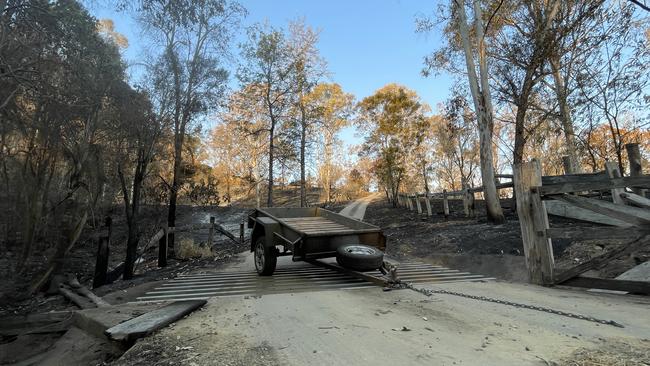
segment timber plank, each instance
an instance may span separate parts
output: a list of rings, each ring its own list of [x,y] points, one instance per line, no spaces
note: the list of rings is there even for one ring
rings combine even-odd
[[[560,284],[587,271],[601,266],[618,257],[635,251],[643,247],[648,244],[648,235],[645,235],[629,243],[627,243],[609,251],[571,268],[563,271],[556,271],[554,278],[555,284]]]
[[[638,294],[650,295],[650,282],[642,281],[636,281],[613,279],[607,279],[582,276],[577,276],[561,283],[560,285],[587,288],[593,288],[610,290],[623,291]]]
[[[623,221],[619,220],[585,209],[557,200],[548,200],[544,202],[548,214],[590,222],[607,225],[622,227],[632,227],[632,225]]]
[[[203,306],[208,301],[204,300],[190,300],[186,301],[177,301],[165,306],[142,315],[115,326],[106,330],[105,333],[110,339],[118,341],[129,342],[147,335],[180,319],[186,315]]]
[[[35,314],[31,314],[24,316],[10,316],[0,318],[0,336],[12,336],[28,334],[51,333],[63,332],[68,330],[72,324],[74,311],[58,311],[54,312]]]
[[[547,185],[542,185],[538,187],[539,191],[542,195],[558,194],[565,193],[586,191],[593,190],[610,190],[616,188],[634,187],[639,188],[646,188],[650,187],[650,175],[641,175],[643,176],[617,178],[611,179],[605,176],[602,180],[591,182],[581,182],[563,183]]]
[[[650,226],[650,211],[633,207],[620,205],[605,201],[564,194],[565,195],[552,196],[553,199],[563,201],[581,208],[596,212],[600,214],[626,222],[635,226],[643,227]]]
[[[570,228],[554,228],[546,229],[547,236],[551,238],[558,238],[580,240],[607,239],[635,239],[650,234],[650,230],[645,230],[633,227],[618,228],[606,227],[572,227]]]
[[[639,195],[633,193],[623,192],[624,193],[620,193],[620,197],[634,205],[644,208],[650,208],[650,199],[648,199]]]

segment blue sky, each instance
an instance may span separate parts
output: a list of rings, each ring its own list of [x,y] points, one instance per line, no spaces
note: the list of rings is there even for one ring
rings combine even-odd
[[[433,13],[437,5],[435,1],[412,0],[329,0],[325,1],[285,0],[268,1],[258,0],[241,0],[249,13],[242,25],[246,26],[266,21],[275,26],[284,27],[290,20],[302,17],[306,23],[321,31],[319,48],[328,65],[332,81],[338,83],[348,92],[354,94],[358,101],[388,83],[395,82],[413,89],[433,108],[445,99],[451,86],[451,78],[447,75],[422,77],[420,73],[423,63],[423,57],[438,47],[439,38],[434,34],[424,35],[415,33],[415,19],[417,15]],[[140,34],[137,23],[122,13],[117,13],[109,6],[95,3],[90,10],[96,18],[113,18],[116,30],[129,38],[130,47],[123,53],[129,63],[136,64],[141,59],[146,41]],[[351,127],[342,133],[344,141],[349,144],[358,142]],[[244,33],[243,28],[236,42],[242,42]],[[237,84],[234,79],[231,83],[235,88]]]

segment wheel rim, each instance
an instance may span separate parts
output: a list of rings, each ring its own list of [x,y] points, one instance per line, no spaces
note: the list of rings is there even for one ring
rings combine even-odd
[[[263,243],[259,243],[256,247],[255,254],[255,264],[258,271],[259,271],[263,270],[265,258],[264,257],[264,247]]]
[[[360,246],[346,246],[344,250],[348,253],[354,254],[367,255],[371,255],[377,252],[373,249],[368,247]]]

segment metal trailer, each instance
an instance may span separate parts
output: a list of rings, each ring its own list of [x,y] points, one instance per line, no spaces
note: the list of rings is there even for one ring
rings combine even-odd
[[[257,209],[248,216],[248,228],[252,229],[250,250],[255,253],[256,269],[260,275],[271,275],[275,269],[278,256],[292,256],[293,261],[312,261],[323,258],[336,257],[339,264],[350,269],[361,270],[379,269],[383,262],[383,252],[386,247],[386,239],[379,227],[366,223],[320,208],[271,208]]]

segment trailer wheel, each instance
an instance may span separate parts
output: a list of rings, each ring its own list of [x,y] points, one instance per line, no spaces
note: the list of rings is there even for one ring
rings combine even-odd
[[[255,246],[254,257],[255,265],[257,272],[260,276],[271,276],[276,268],[277,261],[277,257],[275,254],[274,248],[268,247],[265,244],[265,238],[262,236],[257,239]]]
[[[381,267],[383,263],[383,252],[373,247],[362,245],[343,245],[337,248],[337,260],[338,264],[345,268],[360,271],[368,271],[375,270]]]

